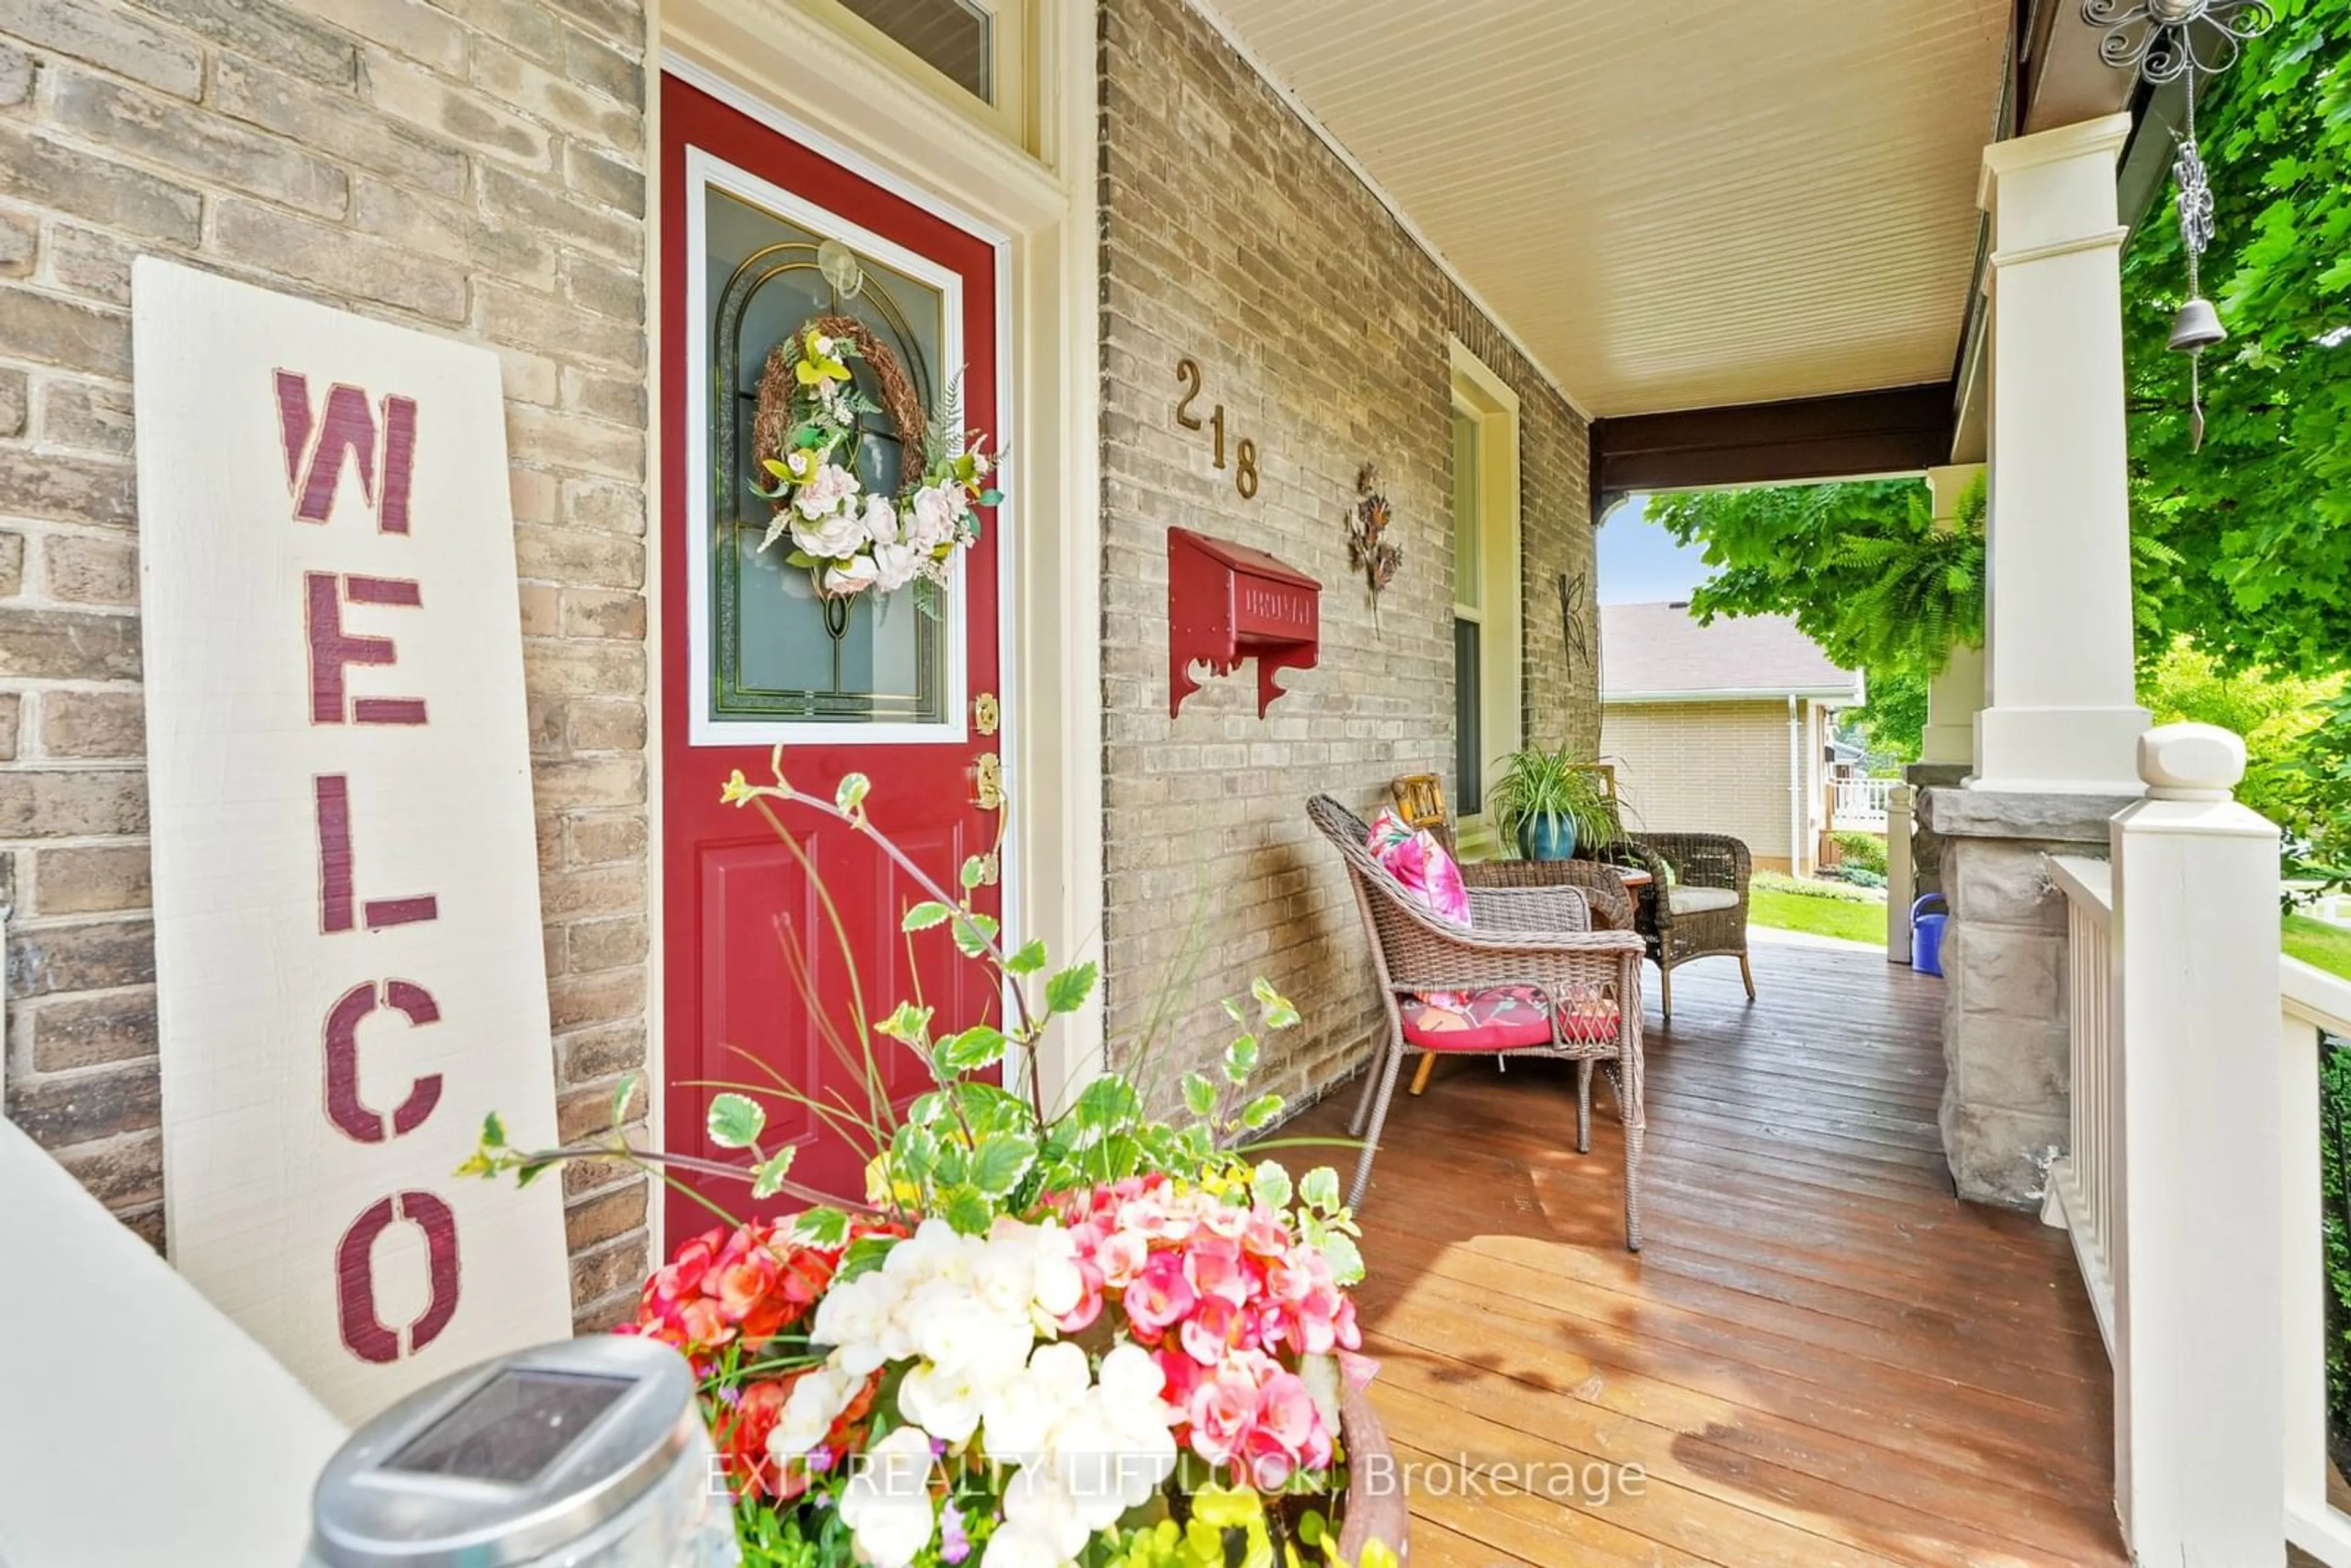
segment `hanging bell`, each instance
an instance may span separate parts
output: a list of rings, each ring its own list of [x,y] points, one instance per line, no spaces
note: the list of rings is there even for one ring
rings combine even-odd
[[[2200,297],[2190,298],[2177,312],[2168,341],[2170,350],[2198,356],[2206,349],[2225,341],[2228,336],[2211,302]]]

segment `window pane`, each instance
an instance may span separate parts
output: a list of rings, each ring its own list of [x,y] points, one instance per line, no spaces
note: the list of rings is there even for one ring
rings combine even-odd
[[[993,104],[996,100],[993,64],[994,24],[992,15],[967,0],[841,0],[843,5],[981,100]]]
[[[1482,609],[1482,521],[1479,511],[1480,475],[1479,428],[1478,420],[1458,410],[1454,413],[1454,485],[1453,511],[1456,565],[1455,602],[1471,610]]]
[[[1455,620],[1457,772],[1456,814],[1467,816],[1483,810],[1480,655],[1481,627],[1472,620]]]
[[[713,186],[705,194],[714,386],[721,395],[712,417],[711,714],[718,721],[822,720],[846,723],[942,722],[949,650],[942,619],[924,612],[913,587],[885,596],[869,592],[829,607],[817,595],[808,572],[786,565],[789,535],[761,550],[773,506],[751,492],[754,480],[767,484],[752,440],[758,384],[768,351],[811,316],[835,309],[861,319],[896,355],[926,408],[935,407],[946,303],[939,290],[861,256],[865,281],[854,299],[837,303],[817,268],[816,247],[822,236]],[[906,460],[887,415],[868,415],[855,464],[865,489],[894,495]],[[859,361],[856,383],[871,396],[878,392],[872,368]]]

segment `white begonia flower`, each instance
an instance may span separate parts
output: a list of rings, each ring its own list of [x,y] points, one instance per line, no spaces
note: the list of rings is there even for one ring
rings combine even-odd
[[[778,1462],[801,1459],[819,1445],[831,1427],[847,1406],[863,1380],[830,1364],[807,1373],[794,1385],[768,1439],[768,1453]]]
[[[901,1383],[897,1401],[901,1415],[933,1436],[955,1446],[967,1441],[979,1425],[983,1406],[990,1391],[989,1381],[978,1367],[945,1368],[925,1362],[908,1372]]]
[[[833,1285],[819,1302],[810,1331],[812,1343],[833,1347],[835,1364],[850,1376],[861,1379],[887,1363],[904,1358],[912,1352],[911,1341],[897,1315],[904,1296],[904,1281],[879,1269]]]
[[[984,1436],[990,1456],[1002,1462],[1034,1463],[1043,1456],[1051,1431],[1087,1394],[1090,1374],[1084,1351],[1073,1343],[1061,1342],[1038,1347],[1023,1374],[1002,1381],[990,1393],[984,1410]]]
[[[990,1311],[1008,1315],[1026,1315],[1034,1299],[1036,1237],[1035,1228],[1000,1216],[992,1228],[990,1234],[974,1254],[972,1283],[975,1293]]]
[[[902,1426],[870,1447],[840,1499],[840,1516],[850,1529],[861,1556],[876,1568],[905,1568],[932,1541],[937,1522],[928,1484],[935,1463],[928,1437],[920,1428]]]
[[[1057,1224],[1050,1222],[1036,1229],[1031,1262],[1034,1279],[1033,1298],[1035,1309],[1051,1320],[1060,1320],[1076,1308],[1083,1293],[1083,1280],[1076,1261],[1076,1245],[1072,1237]]]
[[[1006,1487],[1003,1502],[1005,1518],[994,1540],[1001,1541],[1008,1532],[1027,1539],[1011,1560],[1061,1564],[1072,1561],[1085,1549],[1093,1531],[1081,1516],[1076,1500],[1050,1469],[1034,1465],[1022,1468]],[[993,1541],[986,1568],[998,1568]]]
[[[1072,1560],[1061,1554],[1048,1540],[1034,1528],[1008,1521],[999,1526],[988,1541],[978,1568],[1071,1568]]]
[[[909,1289],[935,1279],[968,1280],[972,1251],[979,1243],[958,1233],[945,1220],[935,1217],[922,1220],[912,1236],[893,1246],[884,1264],[887,1271],[907,1281]]]
[[[990,1310],[975,1292],[969,1281],[935,1279],[907,1294],[900,1316],[916,1354],[939,1367],[956,1371],[968,1370],[993,1381],[1018,1375],[1036,1340],[1027,1312],[1016,1315]]]

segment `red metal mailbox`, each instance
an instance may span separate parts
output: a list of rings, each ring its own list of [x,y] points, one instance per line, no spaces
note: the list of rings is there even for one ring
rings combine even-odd
[[[1319,582],[1266,553],[1177,528],[1169,528],[1170,717],[1200,685],[1188,673],[1191,663],[1204,660],[1217,675],[1230,674],[1245,657],[1258,660],[1259,716],[1282,692],[1274,680],[1279,669],[1312,667],[1319,656]]]

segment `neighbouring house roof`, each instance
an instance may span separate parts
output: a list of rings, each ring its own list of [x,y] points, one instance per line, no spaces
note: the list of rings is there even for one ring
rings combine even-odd
[[[1616,703],[1737,698],[1782,699],[1791,695],[1858,705],[1864,698],[1860,673],[1841,669],[1789,619],[1782,616],[1719,617],[1708,626],[1693,618],[1685,601],[1673,602],[1602,605],[1601,613],[1603,701]]]

